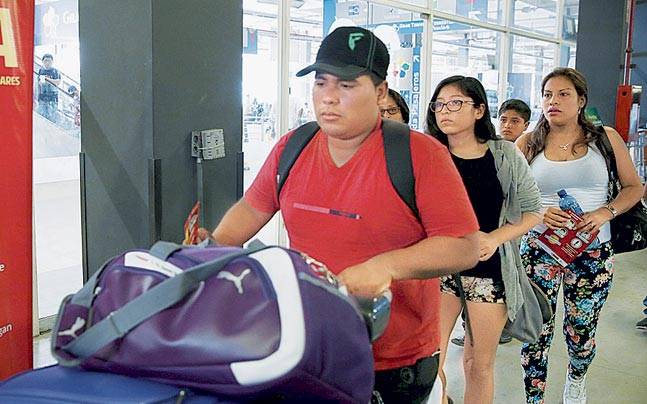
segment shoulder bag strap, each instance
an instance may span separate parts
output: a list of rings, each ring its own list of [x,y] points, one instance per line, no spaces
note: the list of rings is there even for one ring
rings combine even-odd
[[[465,319],[465,329],[466,335],[469,335],[470,345],[473,346],[473,337],[467,304],[465,293],[463,286],[462,287],[461,277],[459,273],[455,273],[451,275],[451,276],[458,290],[462,308],[464,313]]]

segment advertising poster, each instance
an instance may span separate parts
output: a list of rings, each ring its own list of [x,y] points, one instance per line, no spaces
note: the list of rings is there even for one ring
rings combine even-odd
[[[32,88],[34,17],[34,2],[26,0],[0,0],[0,194],[0,380],[32,367],[32,105]]]

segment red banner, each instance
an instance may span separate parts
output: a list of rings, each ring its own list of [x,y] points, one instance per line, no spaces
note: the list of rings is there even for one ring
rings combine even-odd
[[[32,153],[32,100],[34,9],[34,0],[0,0],[0,380],[32,367]]]

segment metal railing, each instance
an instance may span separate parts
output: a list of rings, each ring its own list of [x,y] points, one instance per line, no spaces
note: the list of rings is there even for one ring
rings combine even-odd
[[[631,133],[628,139],[627,145],[633,162],[639,175],[644,183],[647,182],[647,163],[645,160],[645,153],[647,146],[647,129],[643,128],[632,134]]]
[[[50,82],[51,87],[56,90],[57,100],[46,106],[39,100],[39,69],[44,68],[41,58],[34,57],[33,73],[34,77],[33,100],[34,111],[62,129],[70,131],[74,134],[78,135],[80,127],[80,84],[68,75],[59,70],[60,77],[60,83],[56,85]],[[76,88],[76,94],[69,92],[72,87]]]

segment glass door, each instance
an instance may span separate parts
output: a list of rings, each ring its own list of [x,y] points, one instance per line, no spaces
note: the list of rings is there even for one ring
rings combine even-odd
[[[41,331],[49,329],[63,297],[78,290],[82,284],[81,224],[79,167],[80,137],[80,102],[78,12],[78,0],[48,1],[42,0],[35,3],[33,128],[34,246],[34,252],[36,269],[35,282],[37,293],[37,310]]]

